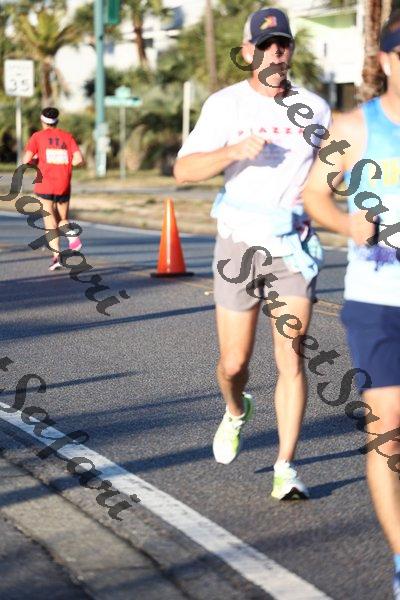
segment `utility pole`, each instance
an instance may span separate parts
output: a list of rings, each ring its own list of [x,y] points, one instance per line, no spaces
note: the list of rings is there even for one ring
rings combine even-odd
[[[217,78],[216,55],[215,44],[214,21],[211,0],[206,0],[205,13],[205,36],[206,52],[209,75],[209,87],[211,92],[216,91],[218,84]]]
[[[121,105],[120,109],[120,179],[125,179],[126,175],[126,157],[125,153],[126,137],[126,107]]]
[[[183,107],[182,130],[182,142],[183,144],[189,135],[190,129],[190,120],[191,98],[191,81],[185,81],[183,87]]]
[[[95,151],[96,173],[97,177],[104,177],[106,173],[106,152],[108,143],[107,132],[107,125],[105,121],[105,109],[104,105],[105,87],[104,58],[104,5],[103,0],[95,0],[94,11],[94,21],[96,56],[95,98],[95,112],[96,116],[95,125]]]
[[[21,97],[17,95],[16,100],[16,129],[17,151],[17,166],[21,164],[22,160],[22,116]]]

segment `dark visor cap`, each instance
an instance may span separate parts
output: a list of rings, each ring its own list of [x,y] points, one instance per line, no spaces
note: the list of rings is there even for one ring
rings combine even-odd
[[[262,44],[271,37],[278,36],[293,40],[293,36],[290,27],[288,19],[285,13],[279,9],[271,8],[266,8],[253,13],[250,20],[250,37],[249,41],[253,44],[257,46]]]
[[[396,29],[387,29],[382,32],[380,40],[380,50],[383,52],[388,53],[398,46],[400,46],[400,26]]]

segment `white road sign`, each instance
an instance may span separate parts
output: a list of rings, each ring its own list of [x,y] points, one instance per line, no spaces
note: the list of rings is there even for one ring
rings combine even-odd
[[[4,85],[6,94],[10,96],[31,97],[34,93],[34,62],[31,60],[17,60],[7,59],[4,63]]]
[[[142,99],[135,97],[127,98],[123,98],[115,96],[105,96],[105,106],[108,107],[137,107],[142,105]]]

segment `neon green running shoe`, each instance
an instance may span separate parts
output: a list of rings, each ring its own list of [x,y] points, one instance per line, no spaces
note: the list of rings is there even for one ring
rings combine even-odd
[[[282,461],[281,464],[274,466],[274,470],[273,489],[271,495],[274,498],[280,500],[289,500],[308,499],[310,496],[308,489],[300,479],[297,474],[297,472],[291,463],[286,461]]]
[[[214,437],[213,444],[213,451],[215,459],[218,463],[225,464],[231,463],[238,456],[241,446],[241,431],[243,426],[252,416],[254,408],[253,400],[251,395],[243,393],[244,413],[242,417],[235,417],[230,414],[227,409]]]

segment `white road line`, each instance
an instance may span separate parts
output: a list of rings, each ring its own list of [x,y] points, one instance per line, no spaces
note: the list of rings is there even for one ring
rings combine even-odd
[[[115,225],[103,224],[78,219],[79,223],[85,226],[90,226],[94,228],[113,231],[123,231],[143,235],[155,235],[160,236],[161,232],[160,230],[153,230]],[[347,247],[339,247],[322,245],[323,249],[330,251],[335,250],[341,252],[346,252],[348,251]],[[184,238],[203,237],[214,237],[212,236],[204,236],[201,234],[193,234],[180,232],[180,237]],[[8,216],[16,218],[25,216],[24,215],[16,214],[12,212],[0,210],[0,215]]]
[[[125,231],[131,233],[136,233],[142,235],[154,235],[161,236],[161,230],[153,230],[122,226],[117,225],[101,224],[92,222],[84,221],[78,219],[78,222],[86,226],[91,226],[97,229],[100,229],[114,231]],[[195,236],[195,234],[184,233],[180,232],[180,237],[190,238]]]
[[[92,227],[96,229],[100,229],[114,231],[124,231],[136,234],[153,236],[155,235],[160,236],[162,231],[158,230],[153,230],[122,226],[97,223],[94,222],[77,219],[78,223],[83,225]],[[26,216],[19,213],[8,211],[0,211],[0,216],[7,216],[13,218],[21,218]],[[187,238],[191,238],[196,236],[196,234],[184,233],[180,232],[180,237]]]
[[[309,583],[272,560],[262,553],[188,506],[84,445],[73,443],[69,443],[58,450],[59,454],[68,460],[79,456],[89,458],[103,477],[111,482],[115,489],[128,495],[135,494],[139,497],[143,506],[163,520],[173,526],[210,553],[218,557],[246,579],[258,586],[277,600],[329,600],[328,596]],[[0,418],[25,432],[48,447],[56,439],[63,438],[64,434],[52,427],[45,429],[46,438],[36,435],[33,430],[35,423],[28,425],[21,419],[21,411],[0,414]],[[0,402],[0,407],[9,408],[8,404]]]
[[[159,236],[161,232],[158,230],[154,230],[142,229],[130,227],[115,225],[110,225],[81,220],[79,219],[79,223],[83,225],[92,227],[96,229],[100,229],[114,231],[124,231],[132,233],[138,233],[146,235],[157,235]]]
[[[0,216],[5,216],[13,218],[21,218],[25,216],[19,213],[15,213],[10,211],[0,211]]]

